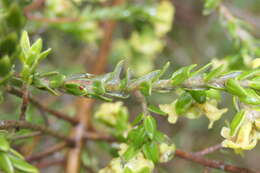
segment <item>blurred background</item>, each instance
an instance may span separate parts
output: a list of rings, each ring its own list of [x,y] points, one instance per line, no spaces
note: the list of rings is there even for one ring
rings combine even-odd
[[[104,72],[108,72],[113,70],[117,62],[123,59],[127,62],[125,66],[131,68],[135,76],[140,76],[155,69],[161,68],[167,61],[171,62],[168,74],[183,66],[192,64],[205,65],[214,59],[218,62],[232,56],[236,56],[237,50],[232,40],[222,24],[218,12],[214,12],[207,16],[203,15],[203,0],[197,0],[130,0],[46,0],[35,6],[27,7],[38,1],[20,0],[7,1],[3,0],[0,6],[0,12],[4,13],[4,3],[8,3],[14,12],[9,15],[2,15],[0,21],[1,28],[0,43],[3,43],[3,35],[10,35],[10,45],[17,41],[22,30],[27,30],[33,41],[40,37],[43,39],[44,49],[52,47],[52,52],[41,64],[37,71],[51,71],[55,70],[67,75],[78,73],[93,72],[93,68],[99,63],[105,64]],[[223,118],[215,123],[213,128],[208,131],[208,120],[204,117],[193,120],[182,118],[174,125],[169,124],[164,116],[154,115],[159,123],[158,127],[172,139],[178,148],[194,152],[213,145],[221,143],[222,139],[220,131],[226,120],[229,120],[234,113],[234,109],[231,104],[232,100],[228,95],[223,95],[223,101],[220,106],[230,108]],[[223,0],[222,2],[233,15],[249,23],[252,36],[259,39],[260,33],[260,0],[255,0]],[[115,149],[105,142],[93,142],[89,141],[85,145],[82,157],[83,165],[97,171],[108,164],[112,157],[110,153]],[[260,145],[252,150],[245,152],[243,156],[234,154],[233,150],[222,149],[206,157],[223,161],[227,163],[260,170]],[[57,97],[36,89],[30,91],[45,104],[53,108],[74,116],[77,111],[77,104],[76,97],[65,95]],[[172,161],[157,166],[156,172],[165,173],[175,172],[186,173],[197,173],[205,171],[204,166],[175,157]],[[47,137],[38,137],[28,140],[14,141],[14,146],[25,155],[29,155],[34,152],[41,151],[55,143],[55,139]],[[6,95],[6,101],[0,105],[0,119],[18,119],[21,101],[14,96]],[[155,105],[170,103],[176,98],[176,93],[170,94],[155,94],[148,98],[148,102]],[[50,116],[48,120],[51,127],[67,134],[70,134],[71,126],[67,123]],[[142,111],[134,96],[126,100],[122,100],[129,110],[131,120]],[[35,123],[44,123],[43,113],[30,106],[28,112],[27,119]],[[64,161],[47,167],[42,165],[41,172],[63,172]],[[48,157],[49,161],[66,157],[66,150]],[[98,100],[93,107],[93,114],[102,102]],[[96,120],[92,118],[91,124],[95,127]],[[221,171],[213,169],[209,172],[216,173]],[[105,57],[106,61],[100,61],[99,57]],[[16,69],[20,68],[18,61],[14,60],[17,65]],[[83,166],[82,172],[89,171]],[[239,57],[235,62],[240,64]]]

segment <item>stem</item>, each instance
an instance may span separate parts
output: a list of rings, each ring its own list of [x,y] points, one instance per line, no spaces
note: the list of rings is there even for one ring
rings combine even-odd
[[[60,142],[62,143],[59,143],[51,147],[46,149],[45,151],[37,153],[37,154],[27,157],[26,160],[30,162],[40,160],[48,156],[53,154],[54,153],[59,151],[63,149],[67,146],[68,146],[68,144],[64,142]]]
[[[259,171],[254,171],[246,168],[242,168],[232,165],[226,164],[222,162],[216,160],[212,160],[204,158],[200,156],[197,156],[191,153],[187,152],[177,149],[176,150],[175,155],[178,157],[194,162],[207,167],[218,169],[229,172],[234,173],[260,173]]]
[[[71,123],[72,124],[77,124],[78,122],[77,120],[73,118],[68,115],[57,111],[50,108],[46,106],[36,99],[32,97],[29,97],[29,101],[33,104],[39,109],[49,113],[60,119],[62,119]],[[9,93],[14,95],[18,97],[22,97],[22,92],[19,90],[12,87],[8,87],[7,90]]]
[[[65,141],[70,144],[72,144],[75,142],[70,138],[69,138],[65,135],[59,132],[53,130],[49,128],[44,126],[38,125],[23,121],[7,120],[0,120],[0,129],[20,128],[30,129],[32,130],[39,131],[45,134],[47,134],[62,140]]]
[[[216,144],[216,145],[206,148],[200,151],[194,153],[194,155],[199,156],[201,156],[209,154],[214,152],[222,148],[222,145],[220,144]]]

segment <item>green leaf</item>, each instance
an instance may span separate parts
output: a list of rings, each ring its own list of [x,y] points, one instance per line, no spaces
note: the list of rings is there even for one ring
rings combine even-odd
[[[255,90],[248,88],[246,88],[247,95],[244,97],[240,97],[240,99],[241,101],[246,103],[249,104],[256,105],[260,105],[260,97],[256,92]]]
[[[31,52],[33,52],[31,53],[36,55],[40,53],[42,49],[42,39],[37,39],[37,41],[31,46],[30,51]]]
[[[10,148],[9,152],[15,156],[23,160],[24,158],[22,155],[15,150],[11,148]]]
[[[195,101],[201,104],[206,102],[206,98],[207,96],[206,91],[202,90],[190,90],[189,92]]]
[[[8,154],[4,152],[0,152],[0,169],[4,171],[6,173],[14,173],[14,169],[11,161],[9,157],[8,158]]]
[[[159,159],[159,153],[158,144],[157,144],[153,142],[145,144],[144,144],[143,148],[143,152],[146,158],[153,161],[155,163],[157,163]]]
[[[151,116],[149,115],[145,117],[144,122],[144,127],[147,134],[150,139],[153,139],[154,138],[157,127],[156,120]]]
[[[167,115],[167,113],[163,112],[160,108],[154,105],[148,105],[148,110],[151,112],[161,115]]]
[[[158,75],[159,73],[160,75],[160,70],[155,70],[157,71],[153,71],[137,79],[130,84],[129,88],[132,89],[136,88],[136,87],[145,82],[152,82]]]
[[[11,155],[9,155],[9,157],[14,167],[19,170],[30,173],[37,173],[39,172],[37,168],[31,165],[24,160],[21,159]]]
[[[200,73],[202,73],[202,72],[207,70],[212,64],[213,63],[209,63],[205,65],[199,69],[194,72],[191,73],[191,76],[194,76]]]
[[[143,120],[144,116],[144,114],[142,113],[140,114],[135,118],[131,124],[133,126],[137,125],[139,123]]]
[[[182,94],[178,99],[175,105],[176,112],[179,116],[180,115],[186,112],[191,105],[193,100],[191,94],[187,92],[186,92]]]
[[[72,83],[66,83],[64,86],[64,87],[66,91],[67,92],[74,95],[78,96],[82,96],[88,94],[88,92],[83,88],[82,87],[80,84]]]
[[[235,135],[242,124],[245,118],[245,112],[246,111],[242,110],[238,112],[234,117],[230,125],[230,136],[234,136]]]
[[[241,73],[238,77],[238,80],[244,80],[252,77],[260,74],[260,69],[255,69],[253,70],[245,71]]]
[[[23,31],[20,43],[20,45],[22,49],[23,55],[24,53],[24,55],[26,59],[29,53],[30,47],[30,41],[28,35],[29,34],[25,31]]]
[[[136,155],[138,151],[134,146],[129,146],[127,150],[124,152],[123,157],[126,162],[128,161]]]
[[[229,79],[227,80],[225,85],[228,92],[232,94],[240,97],[244,97],[248,95],[247,94],[246,90],[242,87],[240,85],[238,81],[234,79]]]
[[[0,135],[0,151],[5,151],[5,152],[9,151],[10,147],[9,143],[8,142],[4,136],[2,135]]]
[[[173,73],[171,78],[173,86],[174,85],[178,85],[182,83],[190,77],[190,72],[195,66],[196,68],[196,64],[195,64],[181,68],[175,72]]]
[[[220,76],[222,73],[224,69],[224,66],[222,65],[210,71],[209,73],[204,76],[205,83],[206,82],[207,82],[215,78]]]
[[[151,82],[145,82],[141,83],[139,90],[140,90],[142,94],[146,96],[150,96],[152,92],[152,86]]]
[[[48,49],[41,53],[40,52],[39,59],[40,60],[41,60],[47,57],[51,51],[51,48],[48,48]]]
[[[163,67],[158,74],[152,81],[152,83],[158,81],[161,76],[166,72],[170,65],[170,62],[167,62]]]
[[[50,83],[50,87],[53,88],[58,88],[62,86],[64,84],[65,80],[66,77],[64,75],[60,74],[58,74],[54,75],[52,78],[51,76]]]
[[[7,55],[3,57],[0,57],[0,76],[3,77],[3,76],[8,75],[9,72],[11,71],[12,65],[9,57]]]
[[[258,76],[249,81],[249,86],[252,88],[260,90],[260,76]]]
[[[129,143],[135,147],[135,148],[139,149],[143,144],[147,138],[146,137],[145,129],[141,126],[137,127],[139,128],[135,128],[130,131],[127,138],[128,143]]]
[[[101,95],[103,95],[105,92],[104,83],[101,81],[95,80],[93,83],[93,90],[96,94]]]

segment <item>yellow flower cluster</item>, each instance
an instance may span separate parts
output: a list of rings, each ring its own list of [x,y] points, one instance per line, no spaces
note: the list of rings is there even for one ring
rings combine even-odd
[[[94,116],[99,120],[107,124],[112,126],[116,125],[118,117],[119,119],[122,113],[123,114],[128,114],[127,109],[128,108],[124,107],[122,102],[116,102],[114,103],[105,103],[101,104],[99,108],[95,114]]]
[[[190,119],[194,119],[200,117],[201,115],[205,115],[209,120],[210,122],[208,128],[212,128],[214,122],[220,119],[223,114],[227,112],[227,108],[221,109],[220,110],[217,106],[217,101],[213,99],[212,99],[202,104],[195,103],[186,111],[184,116],[190,118]],[[164,112],[168,114],[168,121],[173,124],[176,123],[177,120],[180,115],[177,114],[175,108],[176,101],[170,104],[159,105],[160,109]]]
[[[229,127],[223,127],[221,131],[221,135],[226,139],[222,142],[222,146],[225,147],[234,149],[236,153],[241,153],[241,151],[246,150],[250,150],[254,148],[256,146],[257,142],[260,138],[260,110],[246,110],[244,113],[244,117],[241,121],[237,126],[235,131],[234,134],[231,134],[231,128]]]
[[[132,173],[139,173],[145,170],[145,172],[152,172],[152,171],[154,168],[154,163],[150,160],[145,159],[144,155],[140,152],[139,152],[131,159],[126,163],[124,163],[123,159],[120,157],[112,159],[112,160],[108,166],[100,170],[99,173],[123,173],[127,172]],[[126,151],[128,147],[129,146],[125,144],[121,144],[120,147],[119,155],[122,156],[125,151]]]

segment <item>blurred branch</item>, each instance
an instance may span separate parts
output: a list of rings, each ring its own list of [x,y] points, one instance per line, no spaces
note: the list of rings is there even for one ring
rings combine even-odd
[[[77,124],[78,122],[77,120],[73,118],[68,115],[57,111],[50,108],[46,106],[36,99],[32,97],[29,97],[29,101],[33,104],[39,109],[49,113],[52,115],[53,115],[58,118],[61,119],[65,120],[71,123],[72,124]],[[22,97],[22,91],[19,90],[12,87],[8,87],[7,90],[9,93],[19,97]]]
[[[35,166],[39,168],[44,168],[56,165],[64,164],[65,163],[65,159],[63,157],[62,159],[54,160],[45,160],[41,162],[36,163]]]
[[[42,135],[42,133],[38,131],[34,132],[28,134],[16,136],[13,136],[8,139],[12,140],[19,140],[33,137]]]
[[[22,88],[22,102],[20,116],[19,118],[21,121],[25,121],[26,116],[26,112],[29,102],[29,95],[28,88],[29,88],[28,84],[24,84]]]
[[[238,167],[233,165],[226,164],[222,162],[216,160],[212,160],[204,158],[200,156],[197,156],[191,153],[187,152],[177,149],[175,153],[176,156],[199,164],[207,167],[212,168],[219,169],[223,171],[235,173],[260,173],[259,171],[256,171],[245,168]]]
[[[82,98],[78,100],[78,105],[79,105],[78,109],[77,116],[80,122],[72,133],[75,137],[76,144],[74,149],[70,150],[68,155],[67,162],[66,172],[69,173],[73,172],[74,173],[78,173],[80,170],[80,163],[81,163],[80,159],[82,149],[85,141],[83,140],[84,136],[83,133],[86,129],[90,128],[90,124],[91,110],[95,101],[96,100],[90,99],[88,99]],[[102,74],[105,70],[105,68],[107,64],[107,59],[109,55],[112,43],[112,39],[114,30],[116,26],[116,21],[108,21],[104,22],[104,37],[101,43],[100,49],[97,58],[96,63],[91,71],[95,74]],[[112,5],[114,6],[119,5],[124,1],[122,0],[115,0]]]
[[[59,18],[48,18],[36,16],[32,14],[32,12],[42,7],[45,1],[46,0],[35,0],[34,2],[24,8],[24,14],[29,20],[40,21],[38,22],[55,23],[61,23],[72,22],[76,22],[79,20],[76,18],[71,18],[67,17]]]
[[[63,142],[62,142],[60,143],[59,143],[49,148],[45,149],[45,151],[41,152],[38,153],[33,155],[26,158],[26,160],[30,162],[40,160],[50,155],[63,149],[67,146],[67,143]]]
[[[222,145],[220,144],[216,144],[216,145],[206,148],[200,151],[194,153],[194,155],[199,156],[201,156],[209,154],[214,152],[222,148]]]

